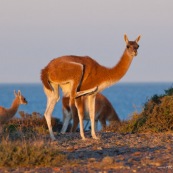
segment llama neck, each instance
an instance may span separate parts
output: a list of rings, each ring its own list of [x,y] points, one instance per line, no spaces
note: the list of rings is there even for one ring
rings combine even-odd
[[[127,52],[127,50],[125,50],[121,58],[117,64],[112,68],[109,68],[107,72],[108,72],[108,77],[110,81],[111,85],[112,84],[119,81],[126,73],[128,70],[132,61],[133,57],[134,56],[130,56]]]
[[[17,98],[15,98],[14,101],[13,101],[11,106],[8,110],[8,115],[9,117],[7,118],[12,118],[16,113],[20,104],[19,101],[19,99]]]

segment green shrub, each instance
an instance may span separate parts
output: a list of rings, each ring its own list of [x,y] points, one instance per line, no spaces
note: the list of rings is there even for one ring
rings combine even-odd
[[[163,95],[157,96],[159,95],[154,95],[152,98],[145,103],[143,110],[141,113],[134,113],[130,119],[121,123],[121,126],[117,129],[112,130],[114,131],[118,131],[124,133],[128,133],[147,132],[160,132],[173,131],[173,88],[169,88],[168,90],[165,90],[165,94]]]

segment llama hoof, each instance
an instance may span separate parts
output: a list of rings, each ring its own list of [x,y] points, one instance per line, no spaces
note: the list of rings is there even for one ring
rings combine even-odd
[[[56,138],[51,138],[50,140],[51,144],[52,142],[53,144],[58,142]]]
[[[56,139],[55,137],[51,137],[51,140],[52,142],[57,140]]]
[[[82,140],[85,141],[88,139],[84,137],[83,138],[82,136]]]
[[[57,145],[58,143],[58,141],[56,140],[52,141],[49,143],[52,145]]]
[[[100,140],[100,138],[96,136],[94,137],[93,138],[93,139],[98,140]]]

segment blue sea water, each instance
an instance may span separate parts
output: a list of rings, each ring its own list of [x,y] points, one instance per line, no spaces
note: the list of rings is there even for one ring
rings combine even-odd
[[[121,120],[128,119],[133,113],[134,112],[141,112],[146,101],[151,98],[154,94],[158,94],[158,95],[166,93],[163,91],[173,86],[173,84],[171,83],[119,83],[107,89],[106,89],[102,92],[109,100],[112,104],[119,116]],[[20,90],[22,94],[27,98],[28,104],[26,105],[21,105],[18,109],[24,111],[27,113],[37,112],[41,114],[44,114],[45,109],[46,105],[46,97],[43,91],[42,86],[41,84],[0,84],[0,106],[9,107],[10,107],[12,102],[14,98],[14,90]],[[62,114],[61,107],[62,105],[60,100],[57,104],[54,110],[53,115],[53,116],[61,119],[62,121]],[[15,115],[18,116],[20,115]]]

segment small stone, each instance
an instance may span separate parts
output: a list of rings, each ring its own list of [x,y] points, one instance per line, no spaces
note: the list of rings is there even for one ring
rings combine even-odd
[[[75,150],[73,146],[70,146],[66,148],[68,150],[66,151],[73,152]]]
[[[97,153],[99,154],[103,154],[103,151],[102,150],[98,150]]]
[[[156,167],[161,166],[161,162],[159,161],[153,161],[149,163],[149,164],[153,166],[158,166]]]
[[[54,171],[57,172],[61,171],[60,170],[60,168],[59,167],[55,167],[51,169]]]
[[[130,163],[133,161],[133,158],[130,158],[127,160],[129,164]]]
[[[75,150],[78,150],[79,148],[78,144],[77,146],[76,144],[74,147]]]
[[[137,156],[141,155],[141,152],[135,152],[134,151],[133,156]]]
[[[113,166],[115,169],[120,169],[125,167],[123,163],[121,162],[115,162]]]
[[[120,155],[116,158],[120,161],[122,161],[126,159],[121,155]]]
[[[102,150],[102,147],[97,147],[97,150]]]
[[[85,157],[84,156],[84,154],[82,152],[79,154],[79,158]]]
[[[93,162],[97,160],[94,158],[89,158],[89,160],[88,158],[89,162]]]
[[[170,145],[168,145],[166,146],[167,150],[172,150],[172,146]]]
[[[91,149],[96,150],[102,150],[102,147],[99,147],[95,146]]]
[[[102,161],[103,164],[113,164],[114,163],[114,159],[111,157],[107,156],[103,158]]]

